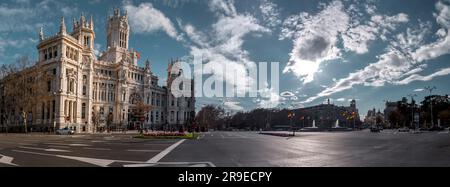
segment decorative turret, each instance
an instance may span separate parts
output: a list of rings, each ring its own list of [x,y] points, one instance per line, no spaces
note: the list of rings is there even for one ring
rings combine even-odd
[[[66,28],[65,24],[64,17],[62,17],[60,25],[60,29],[59,34],[63,35],[66,34]]]
[[[82,12],[80,19],[80,25],[84,27],[86,23],[86,20],[84,15]]]
[[[94,24],[92,14],[90,17],[90,21],[89,25],[91,30],[94,30]]]
[[[72,22],[73,20],[72,32],[74,32],[77,27],[77,22],[75,18],[73,18]]]
[[[148,59],[145,61],[145,69],[146,73],[151,73],[150,62]]]
[[[41,25],[39,33],[39,40],[42,41],[44,40],[44,35],[43,28]]]

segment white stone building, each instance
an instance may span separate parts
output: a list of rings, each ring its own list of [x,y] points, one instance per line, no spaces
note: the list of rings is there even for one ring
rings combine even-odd
[[[88,20],[82,15],[79,20],[73,20],[73,30],[68,33],[63,17],[60,24],[59,34],[49,37],[45,37],[42,28],[39,34],[40,40],[38,46],[39,58],[37,64],[28,69],[39,68],[38,72],[53,75],[52,79],[48,81],[48,92],[50,99],[41,102],[28,111],[28,126],[40,129],[44,127],[50,128],[54,127],[59,128],[69,127],[80,133],[88,133],[108,127],[118,127],[131,129],[142,128],[152,128],[156,129],[169,128],[177,129],[182,126],[186,127],[195,116],[195,99],[193,95],[193,80],[183,87],[191,90],[191,97],[174,98],[170,91],[170,86],[173,80],[182,74],[182,70],[177,73],[170,73],[171,68],[178,65],[177,61],[170,61],[168,67],[168,73],[167,86],[159,86],[157,76],[152,73],[149,60],[145,61],[145,67],[139,67],[138,62],[140,54],[129,48],[130,29],[127,13],[121,15],[120,10],[116,9],[112,15],[108,17],[107,30],[107,50],[98,58],[94,53],[94,44],[96,36],[92,17]],[[16,124],[20,125],[20,108],[2,108],[2,123],[10,126]],[[136,105],[140,100],[152,106],[152,110],[142,118],[135,115]],[[10,81],[6,76],[0,84]],[[2,102],[9,99],[3,95]],[[22,71],[21,74],[26,74],[27,71]],[[98,123],[94,123],[95,118]]]

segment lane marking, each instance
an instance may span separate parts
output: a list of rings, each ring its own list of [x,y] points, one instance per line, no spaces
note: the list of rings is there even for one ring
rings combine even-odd
[[[0,154],[0,163],[7,164],[5,165],[19,166],[16,164],[12,163],[12,162],[14,158],[12,157],[7,156],[3,155]]]
[[[79,144],[75,143],[73,144],[69,144],[69,146],[80,147],[88,147],[92,145],[84,144]]]
[[[181,140],[167,148],[146,162],[149,163],[156,163],[169,153],[179,145],[185,141],[187,139],[183,139]]]
[[[189,166],[190,167],[206,167],[209,165],[205,164],[196,164]]]
[[[61,158],[63,158],[75,160],[87,163],[96,165],[102,167],[106,167],[111,164],[117,161],[114,160],[104,159],[91,158],[83,157],[70,156],[60,155],[55,155]]]
[[[51,152],[71,152],[71,151],[59,149],[48,148],[44,148],[30,147],[20,146],[17,148],[28,149],[39,150]]]
[[[149,167],[157,165],[158,164],[151,164],[145,163],[147,164],[132,164],[122,165],[125,167]]]
[[[90,142],[97,143],[103,143],[108,141],[95,140],[94,140]]]

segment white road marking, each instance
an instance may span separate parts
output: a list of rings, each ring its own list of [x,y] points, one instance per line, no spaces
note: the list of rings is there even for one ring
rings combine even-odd
[[[58,149],[48,148],[50,149],[46,148],[42,148],[32,147],[19,146],[18,148],[27,149],[39,150],[51,152],[70,152],[72,151]]]
[[[19,166],[16,164],[12,163],[12,162],[14,158],[12,157],[7,156],[3,155],[0,154],[0,163],[7,164],[5,165]]]
[[[70,159],[75,160],[92,164],[103,167],[106,167],[111,164],[115,162],[115,160],[103,159],[92,158],[82,157],[69,156],[61,155],[56,155],[57,157]]]
[[[98,148],[85,147],[82,149],[90,150],[94,150],[105,151],[109,151],[112,149],[108,148]]]
[[[157,165],[158,164],[151,164],[145,163],[147,164],[132,164],[122,165],[125,167],[149,167]]]
[[[103,143],[108,141],[95,140],[90,142],[97,143]]]
[[[66,146],[69,144],[59,143],[45,143],[43,144],[52,145],[59,145]]]
[[[137,163],[146,164],[145,162],[139,161],[127,161],[121,160],[101,159],[84,157],[69,156],[63,155],[55,155],[46,153],[42,153],[27,151],[17,150],[13,150],[11,151],[17,152],[39,155],[56,157],[74,160],[91,164],[103,167],[107,167],[110,164],[115,162],[128,163],[139,164]]]
[[[209,165],[205,164],[196,164],[189,166],[190,167],[206,167]]]
[[[69,146],[83,147],[88,147],[92,145],[82,144],[69,144]]]
[[[206,164],[212,167],[217,167],[211,162],[159,162],[156,164],[171,165],[183,165],[198,164]]]
[[[187,139],[183,139],[181,140],[167,148],[146,162],[149,163],[156,163],[169,153],[179,145],[185,141]]]

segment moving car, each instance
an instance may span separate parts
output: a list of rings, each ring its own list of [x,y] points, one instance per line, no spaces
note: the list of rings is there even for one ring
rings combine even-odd
[[[66,127],[67,128],[60,129],[56,131],[57,134],[62,135],[73,135],[75,132],[72,130]]]

